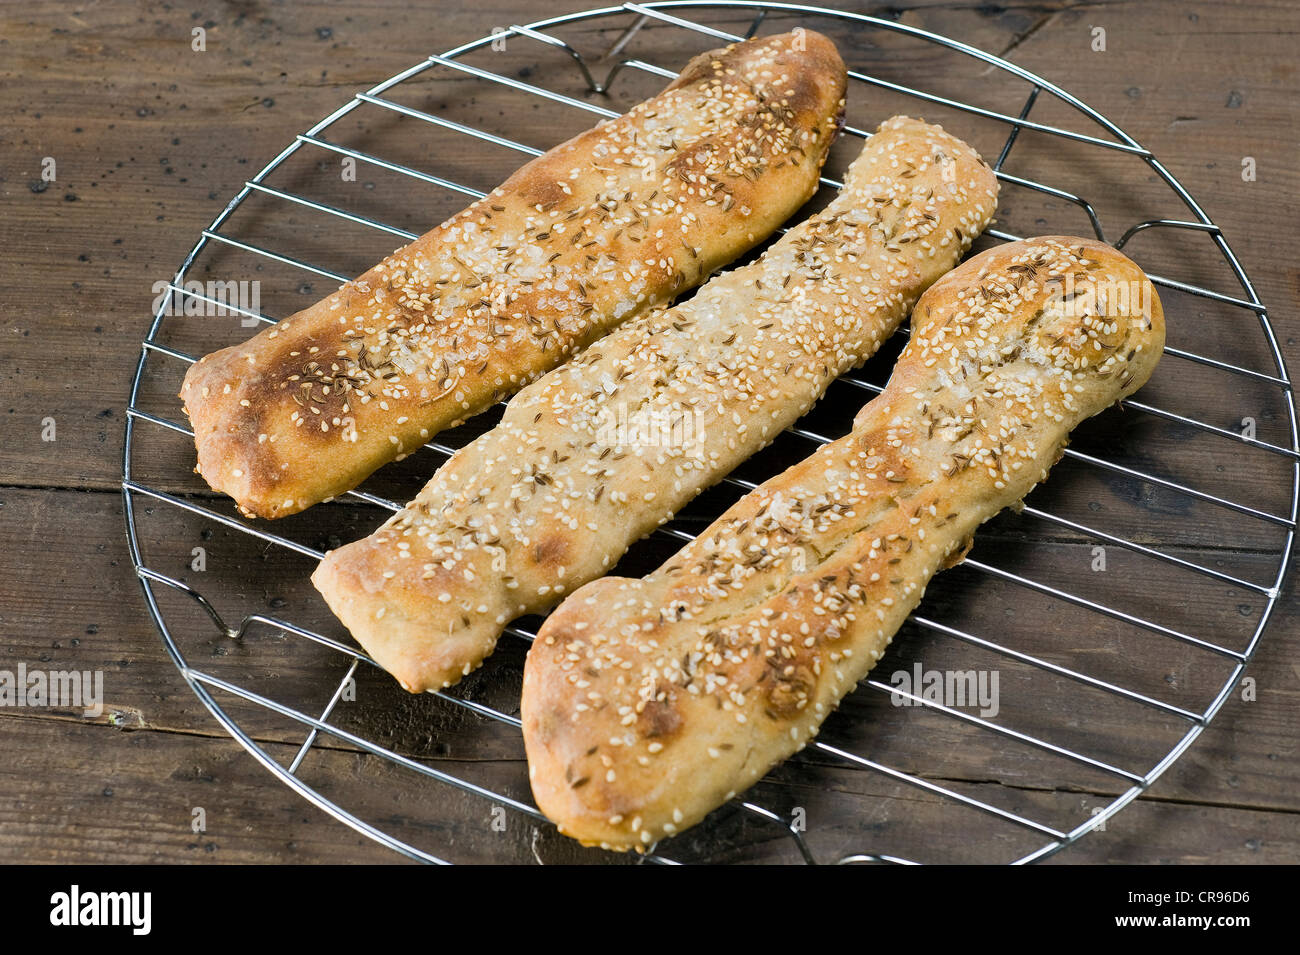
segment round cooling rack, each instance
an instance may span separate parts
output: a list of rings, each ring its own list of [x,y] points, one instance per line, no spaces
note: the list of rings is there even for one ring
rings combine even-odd
[[[1112,122],[1043,78],[966,44],[891,21],[797,4],[687,1],[621,5],[507,27],[422,61],[353,98],[293,141],[242,188],[197,240],[159,300],[131,387],[122,475],[128,541],[149,609],[182,676],[219,723],[273,775],[320,809],[398,852],[422,861],[638,861],[578,845],[558,834],[531,802],[517,712],[523,659],[537,619],[517,620],[484,668],[446,692],[409,697],[353,643],[307,582],[323,551],[368,533],[415,493],[443,459],[494,421],[499,409],[450,432],[340,499],[273,523],[248,521],[193,474],[194,449],[176,393],[187,364],[301,308],[489,190],[527,158],[654,93],[697,52],[760,33],[812,28],[834,39],[851,71],[846,130],[824,169],[822,200],[878,122],[901,111],[939,122],[990,158],[1002,186],[998,218],[976,249],[1034,234],[1091,234],[1131,254],[1152,276],[1166,311],[1170,346],[1144,391],[1082,426],[1049,479],[1020,508],[989,521],[965,562],[938,576],[878,667],[827,721],[818,740],[692,830],[655,846],[639,862],[1027,862],[1042,859],[1109,823],[1186,751],[1231,695],[1251,691],[1244,675],[1279,595],[1294,537],[1300,469],[1293,391],[1266,310],[1221,231],[1166,166]],[[849,429],[852,416],[886,381],[901,335],[870,362],[832,385],[822,403],[766,450],[630,551],[617,572],[641,576],[745,491]]]

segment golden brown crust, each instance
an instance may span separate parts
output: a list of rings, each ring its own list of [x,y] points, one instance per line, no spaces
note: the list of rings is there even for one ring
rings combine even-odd
[[[196,434],[198,470],[213,488],[231,494],[246,514],[270,518],[289,515],[354,487],[377,468],[420,447],[430,436],[513,392],[618,324],[672,298],[764,238],[812,195],[843,104],[845,68],[829,39],[806,31],[754,40],[700,55],[662,94],[530,161],[496,190],[321,301],[240,344],[212,353],[191,367],[180,392]]]
[[[335,613],[373,657],[411,691],[441,688],[482,663],[509,619],[547,609],[568,592],[607,571],[627,547],[767,443],[808,409],[836,376],[867,359],[896,328],[923,290],[954,265],[992,215],[996,204],[996,178],[973,150],[936,126],[900,116],[883,123],[848,171],[844,189],[823,211],[794,227],[754,263],[714,278],[687,303],[632,321],[512,398],[500,424],[451,457],[409,506],[369,537],[327,554],[312,579]]]
[[[885,391],[857,414],[852,431],[740,500],[693,542],[644,580],[606,578],[575,591],[546,621],[527,657],[521,713],[533,791],[540,809],[575,839],[618,849],[640,848],[692,825],[808,742],[843,696],[870,670],[938,570],[962,549],[980,523],[1019,500],[1047,474],[1075,425],[1137,389],[1150,377],[1164,345],[1163,315],[1151,284],[1136,265],[1109,246],[1086,239],[1048,237],[1009,244],[976,256],[936,283],[913,311],[913,334]]]

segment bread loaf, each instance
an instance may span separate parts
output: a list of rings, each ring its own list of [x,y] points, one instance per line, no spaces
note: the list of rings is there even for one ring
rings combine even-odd
[[[574,588],[605,573],[629,546],[772,439],[810,407],[837,375],[868,358],[895,329],[922,291],[956,263],[995,211],[996,179],[972,148],[934,126],[900,116],[882,125],[849,170],[843,190],[823,211],[790,230],[754,263],[715,278],[684,304],[631,322],[512,398],[500,424],[452,456],[411,504],[369,537],[327,554],[312,579],[332,609],[375,660],[412,692],[440,688],[480,665],[511,618],[547,609]]]
[[[973,257],[938,282],[922,297],[913,314],[912,335],[885,390],[857,414],[852,431],[745,496],[686,547],[645,579],[605,578],[573,592],[546,620],[526,660],[521,714],[532,788],[539,808],[565,832],[587,844],[640,849],[692,825],[807,743],[838,703],[877,661],[938,570],[961,556],[977,527],[1044,479],[1077,424],[1138,389],[1151,376],[1164,344],[1164,318],[1153,288],[1138,266],[1110,247],[1085,238],[1047,237],[1009,244]]]
[[[375,469],[418,448],[435,433],[492,405],[617,325],[688,289],[768,235],[813,194],[844,103],[845,67],[830,40],[803,30],[744,42],[697,56],[663,93],[532,160],[494,191],[322,300],[248,340],[209,355],[190,367],[180,392],[195,432],[199,472],[213,488],[231,494],[246,515],[271,518],[291,514],[357,486]]]

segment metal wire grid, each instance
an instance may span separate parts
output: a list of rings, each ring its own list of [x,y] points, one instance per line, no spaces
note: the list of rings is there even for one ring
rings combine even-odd
[[[821,753],[991,815],[1046,838],[1044,845],[1014,861],[1021,863],[1043,859],[1099,827],[1152,784],[1185,751],[1223,706],[1256,649],[1286,575],[1296,527],[1300,456],[1293,391],[1267,312],[1224,236],[1177,179],[1151,153],[1101,115],[1041,77],[980,50],[927,31],[868,16],[803,5],[734,1],[678,0],[602,8],[509,27],[503,34],[557,47],[569,55],[591,91],[603,93],[623,70],[634,70],[669,79],[675,72],[637,58],[621,58],[599,82],[582,54],[546,31],[569,23],[630,15],[631,21],[609,53],[617,58],[646,23],[668,25],[728,42],[742,38],[687,18],[696,9],[753,12],[747,36],[755,35],[769,12],[834,18],[936,44],[987,63],[1026,82],[1031,90],[1016,117],[851,70],[850,79],[1003,124],[1009,131],[993,167],[1002,183],[1039,192],[1080,206],[1098,238],[1106,241],[1098,214],[1086,199],[1050,185],[1012,175],[1002,169],[1022,129],[1131,155],[1143,161],[1186,204],[1192,219],[1153,219],[1132,224],[1113,245],[1120,249],[1139,231],[1155,228],[1199,231],[1208,234],[1243,291],[1240,297],[1152,274],[1155,285],[1248,310],[1256,315],[1276,368],[1265,372],[1188,351],[1168,347],[1165,354],[1278,387],[1289,417],[1290,447],[1275,444],[1130,398],[1125,407],[1221,437],[1291,463],[1290,514],[1277,514],[1071,448],[1064,454],[1082,463],[1285,529],[1274,582],[1261,585],[1030,505],[1021,512],[1038,520],[1260,595],[1266,602],[1253,633],[1240,651],[984,562],[968,559],[964,565],[984,574],[1213,654],[1232,662],[1231,674],[1204,711],[1196,712],[914,613],[910,620],[921,627],[1185,721],[1186,734],[1144,774],[905,692],[913,704],[1123,780],[1130,787],[1072,829],[1059,828],[955,791],[938,783],[817,740],[811,745]],[[193,357],[156,340],[168,310],[162,303],[144,340],[127,408],[122,482],[129,548],[149,608],[173,660],[194,692],[222,725],[264,767],[318,808],[386,846],[417,860],[441,864],[445,860],[367,822],[319,793],[295,774],[322,733],[432,780],[487,799],[541,824],[550,825],[534,806],[409,758],[329,721],[360,664],[376,665],[356,648],[277,616],[253,612],[231,627],[202,592],[147,565],[136,531],[136,498],[152,499],[250,535],[270,545],[319,560],[323,552],[132,478],[132,437],[138,424],[193,436],[185,426],[136,406],[150,361],[194,362]],[[382,94],[433,66],[444,67],[601,117],[618,115],[609,109],[457,61],[462,55],[490,44],[500,32],[433,56],[359,94],[297,138],[249,181],[202,233],[170,283],[171,294],[195,298],[270,324],[276,320],[185,289],[187,271],[208,243],[222,243],[341,283],[350,278],[283,253],[260,247],[219,231],[238,206],[255,192],[409,240],[415,233],[269,186],[264,180],[290,156],[307,147],[339,154],[476,199],[484,194],[474,188],[324,139],[321,133],[363,103],[530,156],[542,151],[498,135],[386,99]],[[336,651],[351,663],[322,713],[313,716],[198,668],[186,660],[159,607],[155,585],[193,598],[223,635],[238,639],[253,625],[265,625]],[[257,705],[304,726],[308,733],[288,768],[279,764],[216,702],[214,689]],[[1085,134],[1027,118],[1043,92],[1072,107],[1114,138]],[[790,837],[805,862],[817,862],[800,829],[768,808],[743,797],[736,801],[744,812]],[[517,717],[458,695],[453,691],[434,694],[451,704],[518,729]],[[855,852],[835,861],[909,863],[897,855]],[[400,504],[357,489],[349,496],[393,512]],[[839,381],[875,395],[881,386],[849,374]],[[818,445],[832,439],[798,425],[789,432]],[[874,692],[900,694],[899,688],[868,678],[861,685]],[[689,541],[693,535],[667,525],[656,532]],[[673,863],[656,845],[645,857],[649,862]],[[456,449],[435,440],[425,448],[446,457]],[[726,482],[747,492],[757,485],[733,475]],[[533,634],[515,625],[506,634],[531,642]],[[1020,237],[992,228],[985,235],[1009,242]],[[865,139],[870,133],[849,126],[846,134]],[[823,185],[838,188],[840,183],[823,176]]]

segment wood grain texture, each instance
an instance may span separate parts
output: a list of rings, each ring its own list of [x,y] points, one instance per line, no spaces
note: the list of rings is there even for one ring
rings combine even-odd
[[[541,2],[491,0],[412,27],[407,5],[322,3],[276,7],[36,4],[0,10],[0,226],[7,321],[0,337],[2,517],[7,559],[2,587],[3,662],[105,670],[107,715],[92,723],[67,713],[1,710],[0,859],[40,861],[395,861],[399,858],[308,807],[229,740],[178,676],[147,617],[125,552],[118,488],[124,401],[155,291],[213,215],[262,164],[347,97],[439,49],[562,10]],[[1272,313],[1282,351],[1295,366],[1300,277],[1288,247],[1296,130],[1295,10],[1285,3],[998,4],[921,2],[886,16],[953,36],[1041,73],[1106,114],[1156,153],[1222,227]],[[1289,583],[1254,664],[1258,700],[1231,699],[1212,726],[1150,792],[1058,860],[1111,862],[1300,861],[1300,804],[1295,783],[1300,607]],[[927,616],[987,633],[1012,621],[1026,651],[1060,660],[1105,637],[1095,672],[1185,706],[1200,706],[1223,677],[1188,648],[1100,618],[1061,633],[1057,603],[964,567],[927,598]],[[892,707],[883,693],[846,700],[834,739],[997,803],[1071,819],[1117,791],[1115,780],[1064,774],[1048,757],[1008,749],[990,763],[973,757],[970,732],[952,721],[926,720],[931,745],[916,748],[916,710]],[[992,522],[972,558],[1085,590],[1140,615],[1150,589],[1187,591],[1162,624],[1236,640],[1262,599],[1223,584],[1188,586],[1185,572],[1111,547],[1107,575],[1078,575],[1092,557],[1087,536],[1012,514]],[[1032,504],[1102,527],[1132,526],[1134,539],[1249,579],[1266,579],[1281,533],[1145,484],[1128,488],[1067,458]],[[765,805],[810,809],[812,847],[822,858],[910,839],[921,857],[943,856],[948,822],[922,795],[826,760],[791,763],[762,785]],[[503,792],[527,793],[518,737],[433,698],[412,700],[367,666],[338,721],[399,751],[463,771]],[[312,568],[200,518],[156,506],[141,527],[155,567],[197,583],[190,550],[207,547],[209,574],[223,574],[219,610],[236,620],[254,610],[328,626],[305,577]],[[1239,446],[1150,421],[1118,431],[1105,415],[1073,444],[1274,510],[1287,506],[1288,468],[1265,457],[1247,482],[1226,486]],[[1006,160],[1007,173],[1054,182],[1091,199],[1111,240],[1136,219],[1188,212],[1134,161],[1023,134]],[[331,652],[254,626],[241,644],[224,643],[187,601],[167,605],[191,651],[218,672],[246,672],[308,712],[317,712],[347,669]],[[424,847],[461,860],[534,859],[531,826],[511,812],[504,835],[490,830],[482,802],[450,798],[441,823],[415,804],[411,785],[368,810]],[[338,190],[339,158],[311,153],[285,165],[279,187],[308,195],[333,183],[332,203],[416,232],[464,203],[362,165],[354,196]],[[434,71],[411,85],[406,102],[543,148],[591,123],[541,105],[511,114],[519,99]],[[840,41],[846,58],[873,73],[1016,114],[1026,92],[980,85],[981,68],[862,30]],[[1231,429],[1252,416],[1264,441],[1287,439],[1271,390],[1206,369],[1166,362],[1144,394]],[[294,234],[308,237],[300,253],[333,270],[358,272],[394,246],[391,237],[264,200],[241,208],[238,233],[268,247]],[[518,164],[508,151],[469,149],[378,111],[365,111],[339,138],[416,168],[445,168],[483,189]],[[1172,345],[1262,367],[1261,339],[1248,312],[1162,290]],[[330,290],[326,280],[229,250],[198,264],[197,278],[260,277],[266,314],[287,316]],[[1127,251],[1149,270],[1238,294],[1212,250],[1155,229],[1136,236]],[[340,801],[365,801],[402,774],[329,740],[303,763],[312,783]],[[1000,228],[1020,234],[1088,229],[1083,211],[1046,195],[1004,187]],[[378,509],[332,504],[275,529],[319,549],[368,534],[385,516]],[[724,808],[716,838],[750,845],[719,854],[716,843],[682,846],[682,856],[748,861],[792,858],[789,839]],[[882,91],[850,103],[849,123],[868,127],[897,110],[918,111],[996,157],[1003,143],[953,112]],[[219,509],[229,505],[183,474],[184,436],[141,431],[141,475]],[[514,42],[495,64],[518,79],[581,95],[580,80],[564,53]],[[985,666],[967,645],[909,623],[884,674],[922,657],[928,666]],[[522,641],[464,690],[508,712],[524,655]],[[1142,761],[1122,709],[1094,706],[1102,757]],[[204,318],[176,327],[175,348],[199,355],[239,332],[237,318]],[[421,452],[366,488],[398,498],[422,485],[437,458]],[[1088,742],[1064,687],[1039,732],[1067,746]],[[239,713],[274,752],[290,759],[302,728],[251,711]],[[159,366],[141,406],[180,421],[174,395],[184,366]],[[612,99],[634,103],[661,81],[626,72]],[[843,383],[832,386],[824,411],[860,406],[867,395]],[[600,54],[610,37],[584,27],[565,34],[585,53]],[[680,516],[676,527],[700,529],[719,502],[710,497]],[[565,857],[563,840],[540,831],[537,851],[547,862]],[[642,50],[668,56],[669,31],[646,28]],[[778,462],[810,450],[791,437],[765,453]],[[1033,118],[1064,123],[1068,115],[1043,98]],[[192,807],[208,808],[208,834],[190,831]],[[207,52],[189,50],[193,27],[207,27]],[[1090,49],[1092,27],[1107,29],[1106,52]],[[1004,855],[1035,846],[1011,831]],[[57,421],[57,442],[40,440],[45,417]],[[57,161],[57,181],[41,181],[43,158]],[[881,384],[891,355],[864,370]],[[1255,159],[1257,180],[1242,181],[1242,158]],[[1004,691],[1006,720],[1016,719],[1014,694]],[[860,793],[882,796],[864,816]],[[1001,663],[1008,686],[1022,671]]]

